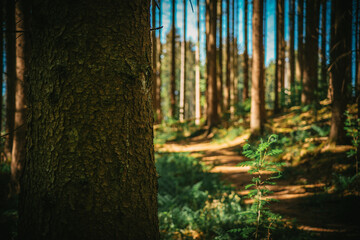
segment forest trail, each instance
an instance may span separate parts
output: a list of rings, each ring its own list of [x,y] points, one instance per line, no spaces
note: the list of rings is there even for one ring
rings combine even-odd
[[[267,187],[274,192],[270,197],[280,201],[271,203],[271,210],[282,215],[289,223],[296,219],[296,224],[299,229],[310,232],[321,239],[360,239],[360,231],[357,218],[359,209],[350,209],[348,208],[352,203],[326,196],[324,201],[324,196],[326,184],[318,181],[310,183],[306,180],[309,176],[304,176],[304,179],[298,178],[295,182],[294,177],[277,179],[277,185]],[[235,188],[239,195],[245,196],[249,190],[245,190],[245,186],[250,183],[253,176],[248,173],[249,167],[240,167],[235,165],[245,160],[245,157],[241,155],[242,147],[250,134],[243,134],[243,135],[225,143],[217,143],[205,138],[197,137],[178,142],[169,142],[156,149],[162,152],[188,152],[197,157],[201,157],[203,161],[213,167],[211,172],[221,173],[224,181],[230,184]],[[243,203],[247,204],[251,203],[251,199],[245,199]]]

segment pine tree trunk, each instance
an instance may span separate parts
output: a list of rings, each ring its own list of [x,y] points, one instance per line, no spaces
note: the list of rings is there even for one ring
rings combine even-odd
[[[13,142],[14,130],[15,104],[15,97],[16,75],[16,62],[15,29],[15,0],[7,0],[6,3],[6,66],[7,71],[6,88],[6,124],[5,128],[6,132],[4,149],[5,153],[7,159],[11,159]]]
[[[326,88],[327,84],[327,70],[326,47],[326,16],[327,2],[326,0],[322,0],[322,9],[321,28],[321,80],[319,88],[322,92],[323,89],[328,89]]]
[[[230,118],[233,119],[235,110],[234,108],[235,102],[235,1],[237,0],[232,0],[232,13],[231,18],[232,16],[231,25],[232,28],[231,33],[231,42],[230,63],[230,111]]]
[[[157,176],[155,168],[153,140],[153,115],[151,97],[152,82],[150,24],[150,1],[140,0],[125,1],[95,0],[68,1],[56,0],[34,0],[32,12],[32,53],[29,69],[29,116],[27,153],[19,205],[19,239],[35,240],[80,239],[96,240],[121,239],[159,239],[157,208]]]
[[[157,49],[156,36],[156,32],[154,29],[151,34],[152,48],[152,69],[153,77],[152,96],[152,100],[154,112],[156,113],[157,99],[156,91],[158,87],[157,84],[156,78],[157,72]],[[156,5],[155,0],[152,0],[151,5],[152,3],[151,9],[152,7],[152,28],[156,28]],[[156,119],[156,115],[155,117],[155,121],[157,121]]]
[[[295,35],[294,37],[295,19],[295,0],[290,0],[289,9],[289,32],[290,30],[289,42],[290,46],[289,47],[289,51],[290,71],[290,81],[291,99],[291,104],[294,105],[295,103],[295,56],[294,43]]]
[[[248,49],[248,0],[244,0],[244,58],[243,62],[244,78],[243,98],[243,101],[247,100],[249,97],[249,68]]]
[[[29,20],[28,16],[29,12],[28,3],[24,0],[20,0],[16,2],[16,10],[15,18],[17,23],[16,28],[17,33],[16,42],[16,77],[15,110],[15,116],[14,127],[16,130],[14,133],[13,146],[12,150],[11,167],[12,193],[17,195],[20,191],[19,181],[22,173],[25,160],[26,150],[26,139],[25,141],[26,133],[26,106],[27,98],[25,92],[27,68],[29,57],[29,45],[28,40]]]
[[[181,65],[180,84],[180,93],[179,112],[179,118],[180,122],[184,122],[185,108],[185,100],[186,78],[186,1],[188,0],[183,0],[184,9],[183,16],[184,16],[183,21],[183,31],[184,29],[183,36],[183,40],[181,44]]]
[[[262,58],[263,50],[263,0],[253,0],[253,15],[252,19],[253,29],[253,34],[252,38],[253,44],[252,72],[251,102],[251,110],[250,125],[251,131],[255,134],[262,133],[264,129],[264,118],[262,110],[262,105],[266,103],[263,102],[264,97],[262,96],[263,92],[264,84],[262,77],[261,77],[263,69],[263,56]]]
[[[330,67],[333,89],[333,93],[332,112],[330,133],[329,140],[331,144],[341,145],[346,143],[346,134],[344,128],[344,122],[345,118],[344,113],[349,99],[348,98],[351,87],[351,50],[352,28],[352,1],[333,0],[331,8],[331,29],[330,56],[331,67]]]
[[[207,54],[208,74],[207,79],[208,77],[208,87],[207,85],[208,93],[207,119],[208,133],[210,133],[213,127],[219,124],[220,120],[217,109],[218,100],[217,99],[216,68],[216,22],[217,6],[216,1],[206,0],[206,13],[209,27],[208,32],[208,38],[206,42],[207,46],[206,45]]]
[[[231,68],[230,57],[231,59],[230,50],[230,0],[227,0],[226,3],[226,24],[227,30],[226,28],[227,33],[226,40],[226,82],[224,98],[225,100],[224,105],[225,111],[227,115],[227,119],[230,115],[230,104],[231,106],[230,99],[230,82],[231,84],[230,77]]]
[[[158,50],[157,59],[157,66],[156,83],[157,87],[156,92],[156,111],[157,121],[159,124],[162,120],[161,100],[161,57],[162,53],[161,34],[161,29],[159,29],[159,35],[157,39],[157,52]],[[160,28],[162,23],[161,18],[162,18],[161,7],[160,8],[158,12],[158,25]],[[161,4],[161,0],[159,0],[159,6]]]
[[[223,100],[222,102],[223,96],[223,83],[222,85],[223,77],[223,70],[222,65],[223,67],[222,61],[223,59],[222,54],[223,50],[222,31],[222,0],[217,0],[218,6],[218,14],[219,22],[218,26],[219,32],[219,42],[217,68],[217,79],[218,103],[218,113],[221,115],[223,111]]]
[[[176,90],[175,73],[176,69],[175,68],[175,38],[176,34],[175,21],[176,17],[175,14],[176,4],[176,0],[172,0],[172,25],[171,50],[171,66],[170,85],[170,103],[171,107],[170,112],[170,117],[175,118],[176,107],[175,90]]]
[[[303,86],[303,81],[304,61],[304,46],[303,42],[304,40],[303,29],[304,21],[303,23],[304,17],[304,0],[298,0],[298,6],[297,10],[298,14],[298,53],[297,57],[299,69],[298,74],[298,80],[300,83],[300,89],[297,93],[297,102],[300,103],[301,101],[301,93]]]
[[[274,106],[274,113],[278,113],[281,109],[283,104],[284,78],[285,73],[284,62],[285,58],[284,37],[284,0],[277,0],[276,3],[276,52],[275,81],[275,85],[274,89],[275,93]],[[278,98],[280,93],[280,99]]]
[[[303,89],[301,99],[302,105],[307,105],[312,103],[316,103],[316,94],[318,82],[318,36],[320,5],[320,0],[307,0],[306,5],[306,31],[304,53],[304,68],[303,85]]]
[[[198,35],[197,39],[195,60],[196,64],[195,69],[196,69],[195,78],[195,92],[196,90],[195,97],[195,104],[196,102],[195,109],[195,121],[196,125],[200,125],[201,111],[201,107],[200,98],[201,94],[200,89],[200,13],[199,0],[197,0],[197,31]]]
[[[1,87],[0,90],[0,135],[2,135],[2,131],[3,115],[2,113],[3,109],[3,87]],[[4,81],[3,77],[3,73],[4,65],[3,57],[0,57],[0,86],[3,86],[3,81]],[[4,19],[4,5],[3,1],[0,1],[0,22],[3,23]],[[4,46],[4,40],[3,36],[3,32],[4,34],[3,27],[0,29],[1,38],[0,36],[0,46]],[[3,51],[3,47],[0,47],[0,56],[2,56],[4,55]]]

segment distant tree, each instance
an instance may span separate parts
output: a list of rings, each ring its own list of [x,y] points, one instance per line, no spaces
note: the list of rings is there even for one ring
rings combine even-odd
[[[155,111],[157,119],[156,117],[157,122],[161,122],[162,118],[162,114],[161,103],[162,99],[161,98],[161,84],[162,86],[161,77],[161,61],[162,53],[161,34],[161,29],[159,29],[159,33],[157,39],[157,52],[158,50],[157,59],[157,64],[156,79],[155,79],[157,87],[155,92],[156,96],[156,104],[155,108],[156,112]],[[161,6],[158,12],[158,26],[160,27],[162,24],[162,11]],[[161,4],[161,0],[158,0],[159,4]]]
[[[226,3],[226,62],[225,66],[226,70],[225,91],[224,97],[225,101],[224,106],[226,114],[229,116],[230,112],[230,108],[231,104],[230,99],[230,87],[231,83],[230,76],[231,68],[230,41],[231,38],[230,33],[230,0],[227,0]]]
[[[4,79],[3,78],[3,74],[4,64],[3,57],[0,57],[0,87],[1,85],[0,92],[0,135],[2,132],[2,128],[3,118],[2,114],[3,108],[2,109],[3,103],[3,83]],[[0,46],[4,46],[4,33],[3,29],[4,15],[4,6],[3,1],[0,1]],[[0,47],[0,56],[4,56],[3,49],[3,47]]]
[[[6,74],[7,78],[6,79],[6,124],[5,128],[7,134],[5,138],[5,144],[4,149],[7,159],[11,159],[13,143],[14,129],[15,105],[15,97],[16,75],[16,57],[15,34],[15,0],[7,0],[6,3]]]
[[[319,88],[320,88],[322,92],[320,93],[323,93],[323,89],[326,89],[327,83],[327,66],[326,47],[326,28],[327,2],[326,0],[322,0],[321,3],[322,8],[321,19],[321,53],[320,51],[321,57],[321,80]]]
[[[152,82],[150,26],[150,1],[140,0],[125,1],[97,0],[66,1],[58,0],[33,0],[32,5],[32,53],[29,69],[29,116],[27,153],[19,203],[19,239],[35,240],[42,239],[87,239],[91,240],[114,239],[159,239],[159,233],[157,211],[157,177],[155,166],[153,140],[153,115],[151,97]]]
[[[222,0],[217,0],[218,5],[218,9],[217,7],[218,13],[218,19],[219,39],[219,43],[217,63],[217,81],[218,103],[218,112],[220,115],[222,114],[224,105],[223,104],[223,83],[222,85],[223,79],[223,50],[222,31],[222,23],[223,25],[222,16]]]
[[[180,96],[179,111],[180,109],[179,115],[179,119],[182,123],[184,121],[185,111],[185,99],[186,93],[185,95],[186,75],[186,1],[188,0],[183,0],[184,9],[183,10],[183,40],[181,46],[181,65],[180,84]]]
[[[232,5],[231,18],[231,38],[230,49],[231,47],[230,54],[230,92],[229,90],[230,98],[230,117],[232,118],[234,117],[235,109],[235,77],[235,73],[236,64],[235,60],[236,54],[235,31],[235,14],[236,16],[235,9],[235,4],[236,0],[232,0],[231,5]]]
[[[175,70],[176,72],[175,65],[175,41],[176,31],[175,24],[176,14],[175,16],[176,10],[176,0],[172,0],[172,29],[171,48],[171,66],[170,85],[170,106],[171,104],[170,111],[170,116],[174,118],[175,117],[176,107],[175,91],[176,89]]]
[[[14,129],[16,129],[14,133],[12,153],[11,164],[12,190],[13,194],[18,194],[20,191],[20,185],[19,181],[23,170],[25,160],[26,150],[26,110],[27,104],[26,89],[25,89],[27,78],[27,69],[29,57],[29,45],[28,41],[29,21],[29,15],[30,11],[28,2],[24,0],[18,0],[16,3],[16,10],[15,15],[17,36],[16,39],[16,78],[15,111],[15,116]]]
[[[248,99],[249,97],[249,68],[248,49],[248,0],[244,0],[244,55],[243,53],[244,58],[243,63],[244,79],[243,98],[244,101]]]
[[[319,26],[320,0],[306,0],[306,33],[305,37],[304,58],[304,68],[303,85],[303,89],[301,99],[303,105],[311,104],[316,102],[316,97],[318,81],[318,39],[319,35],[318,30]]]
[[[346,143],[346,133],[344,129],[344,122],[345,118],[344,113],[349,99],[348,99],[350,91],[351,81],[351,50],[352,28],[352,1],[332,0],[331,11],[331,21],[330,64],[330,71],[333,87],[333,93],[331,125],[329,140],[331,144],[341,145]]]
[[[261,106],[265,104],[263,95],[264,93],[264,79],[262,78],[263,64],[261,61],[263,60],[262,54],[263,54],[263,0],[253,0],[253,11],[252,24],[253,28],[252,33],[253,48],[252,69],[252,76],[251,99],[251,105],[250,128],[254,134],[262,133],[264,129],[264,120],[265,118],[264,113]]]
[[[290,31],[289,38],[289,52],[290,72],[290,80],[291,100],[291,104],[294,105],[295,103],[295,57],[294,42],[295,36],[294,32],[295,24],[295,0],[290,0],[289,5],[289,33]]]
[[[201,112],[201,108],[200,99],[201,95],[200,86],[200,9],[199,5],[201,1],[197,0],[197,34],[196,53],[196,58],[195,63],[196,61],[195,69],[196,73],[195,74],[195,89],[196,95],[195,100],[196,104],[195,109],[195,121],[196,125],[200,125]]]
[[[284,0],[276,0],[276,62],[275,87],[274,89],[275,93],[274,108],[274,113],[278,113],[282,107],[284,99],[283,100],[284,94],[284,87],[285,65],[285,56],[284,25]],[[279,93],[281,94],[279,100]]]
[[[206,20],[208,23],[209,28],[208,29],[208,38],[206,41],[206,49],[208,76],[207,74],[208,81],[207,90],[208,96],[207,117],[207,121],[208,131],[210,132],[213,127],[217,126],[220,122],[219,113],[218,115],[217,106],[218,102],[217,95],[216,70],[216,34],[217,6],[216,1],[206,0]]]
[[[304,0],[298,0],[297,10],[298,16],[298,47],[297,51],[298,71],[298,81],[299,79],[301,90],[303,86],[303,80],[304,60],[304,43],[303,45],[304,37],[303,33],[304,17]],[[299,103],[301,100],[301,92],[297,92],[298,99],[297,100]]]
[[[155,113],[156,113],[157,101],[157,94],[156,94],[158,86],[157,85],[156,77],[157,73],[157,56],[158,52],[157,50],[156,35],[156,31],[153,30],[151,35],[152,47],[152,67],[153,77],[152,96],[153,108]],[[156,5],[155,1],[157,0],[152,0],[151,5],[152,3],[151,9],[152,7],[152,28],[155,28],[156,26]]]

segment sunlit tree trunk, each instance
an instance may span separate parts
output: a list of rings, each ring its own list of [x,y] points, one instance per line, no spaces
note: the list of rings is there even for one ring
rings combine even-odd
[[[322,7],[321,30],[321,76],[321,80],[319,88],[323,91],[323,89],[328,89],[326,88],[327,84],[327,69],[326,46],[326,22],[327,2],[326,0],[322,0]]]
[[[206,47],[207,52],[208,76],[207,75],[208,81],[208,96],[207,117],[207,124],[209,133],[212,129],[212,128],[218,125],[220,121],[219,115],[217,109],[218,100],[217,97],[216,71],[216,19],[217,10],[216,12],[217,6],[216,1],[206,0],[206,15],[207,15],[206,19],[208,22],[209,29],[208,34],[208,38],[206,42],[207,46]]]
[[[155,79],[157,87],[156,90],[155,95],[156,93],[156,110],[157,122],[160,123],[162,119],[161,100],[161,57],[162,53],[161,34],[161,29],[159,29],[159,35],[157,39],[157,52],[158,50],[157,59],[157,66],[156,79]],[[162,15],[162,11],[161,6],[158,12],[158,26],[161,27],[162,21],[161,22]],[[161,0],[158,0],[159,4],[161,4]]]
[[[223,111],[223,83],[222,85],[223,77],[223,66],[222,62],[223,58],[222,54],[223,50],[222,31],[222,0],[217,0],[218,6],[218,16],[219,22],[218,20],[219,38],[219,42],[217,68],[217,81],[218,101],[218,113],[221,115]]]
[[[195,92],[196,90],[195,97],[195,103],[196,101],[195,108],[195,121],[196,125],[200,125],[201,111],[201,107],[200,98],[201,94],[200,89],[200,9],[199,5],[201,1],[197,0],[197,37],[195,61],[196,62],[195,71],[196,69],[195,76]]]
[[[172,28],[171,47],[171,66],[170,85],[170,103],[171,107],[170,111],[170,115],[173,119],[175,116],[176,106],[175,91],[176,87],[175,76],[175,70],[176,72],[175,65],[175,38],[176,34],[175,21],[176,17],[175,13],[176,7],[176,0],[172,0]]]
[[[277,0],[276,3],[276,55],[275,86],[274,90],[275,92],[274,109],[274,113],[278,113],[282,107],[284,99],[283,98],[284,85],[285,67],[284,68],[285,60],[284,33],[284,0]],[[280,99],[278,98],[280,93]]]
[[[306,31],[304,53],[304,68],[303,85],[303,89],[301,99],[303,105],[311,104],[316,102],[316,96],[318,81],[318,36],[320,5],[320,0],[306,0]]]
[[[352,28],[352,1],[333,0],[331,8],[332,15],[331,18],[331,29],[330,56],[330,63],[331,61],[330,71],[332,79],[333,89],[332,114],[329,141],[332,144],[340,145],[346,143],[346,134],[344,128],[344,122],[345,118],[344,114],[348,100],[351,83],[351,50]]]
[[[180,83],[180,92],[179,115],[179,119],[182,123],[184,121],[185,109],[185,103],[186,77],[186,1],[188,0],[183,0],[184,9],[183,16],[183,40],[181,44],[181,64]]]
[[[6,3],[6,67],[6,77],[7,75],[6,82],[6,124],[5,128],[6,132],[4,149],[7,159],[11,159],[13,142],[14,130],[15,104],[15,97],[16,75],[16,62],[15,29],[15,0],[7,0]]]
[[[244,56],[243,63],[244,79],[243,98],[244,101],[248,99],[249,97],[249,68],[248,49],[248,0],[244,0]]]
[[[17,36],[16,39],[16,79],[15,106],[15,116],[14,127],[16,130],[14,133],[13,146],[12,150],[11,167],[12,193],[17,195],[20,191],[20,185],[19,181],[22,173],[25,160],[26,150],[26,143],[25,139],[26,135],[26,103],[27,101],[25,91],[27,69],[29,52],[28,48],[28,33],[29,29],[28,25],[29,20],[28,18],[29,10],[27,1],[23,0],[18,0],[16,3],[16,10],[15,15]]]
[[[232,0],[231,5],[232,5],[231,24],[231,40],[230,49],[231,47],[230,54],[230,102],[230,114],[231,118],[233,118],[235,109],[234,110],[235,98],[235,50],[235,1],[237,0]]]
[[[289,45],[290,43],[289,50],[290,72],[290,81],[291,99],[291,104],[294,105],[295,103],[295,58],[294,41],[295,37],[294,33],[295,23],[295,0],[290,0],[289,9],[289,33],[290,31],[289,38]]]
[[[226,25],[227,29],[226,30],[227,34],[226,39],[226,80],[224,96],[225,102],[224,106],[227,117],[229,117],[230,111],[230,104],[231,106],[230,99],[230,82],[231,84],[230,77],[231,68],[230,61],[231,56],[230,53],[230,0],[227,0],[226,3]]]
[[[264,97],[262,96],[263,92],[264,84],[262,77],[263,65],[263,56],[262,58],[263,50],[263,0],[253,0],[253,12],[252,23],[253,27],[252,34],[253,47],[252,70],[252,76],[251,99],[251,108],[250,127],[253,133],[257,134],[263,132],[264,124],[264,118],[261,105],[266,104],[263,101]]]
[[[303,23],[304,17],[304,0],[298,0],[297,12],[298,14],[298,53],[297,57],[298,65],[298,80],[300,83],[300,89],[302,89],[303,85],[303,76],[304,62],[303,64],[304,55],[303,50],[304,52],[304,46],[303,42],[304,40],[303,29],[304,21]],[[299,90],[297,93],[297,102],[300,103],[301,101],[301,93]]]
[[[157,97],[156,93],[157,85],[156,77],[157,73],[157,51],[156,36],[156,32],[154,29],[151,34],[152,48],[152,64],[153,80],[154,78],[152,89],[152,100],[154,112],[156,112],[157,101]],[[152,3],[151,9],[152,7],[152,28],[155,28],[156,26],[156,5],[155,0],[152,0],[151,5]]]
[[[29,69],[29,105],[28,146],[19,206],[19,239],[33,240],[82,239],[96,240],[121,239],[159,239],[159,233],[157,211],[157,176],[155,168],[153,140],[153,115],[151,99],[152,89],[150,23],[150,1],[140,0],[125,1],[97,0],[66,1],[58,0],[34,0],[32,11],[32,53]]]

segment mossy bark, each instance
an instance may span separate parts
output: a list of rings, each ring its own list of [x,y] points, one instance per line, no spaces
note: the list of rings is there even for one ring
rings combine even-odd
[[[121,1],[107,0],[102,1],[90,0],[71,1],[55,0],[33,0],[32,16],[32,55],[30,60],[29,91],[29,108],[27,157],[22,181],[19,211],[19,239],[159,239],[157,212],[157,177],[154,162],[153,133],[153,114],[151,100],[152,83],[149,2],[144,0]]]

